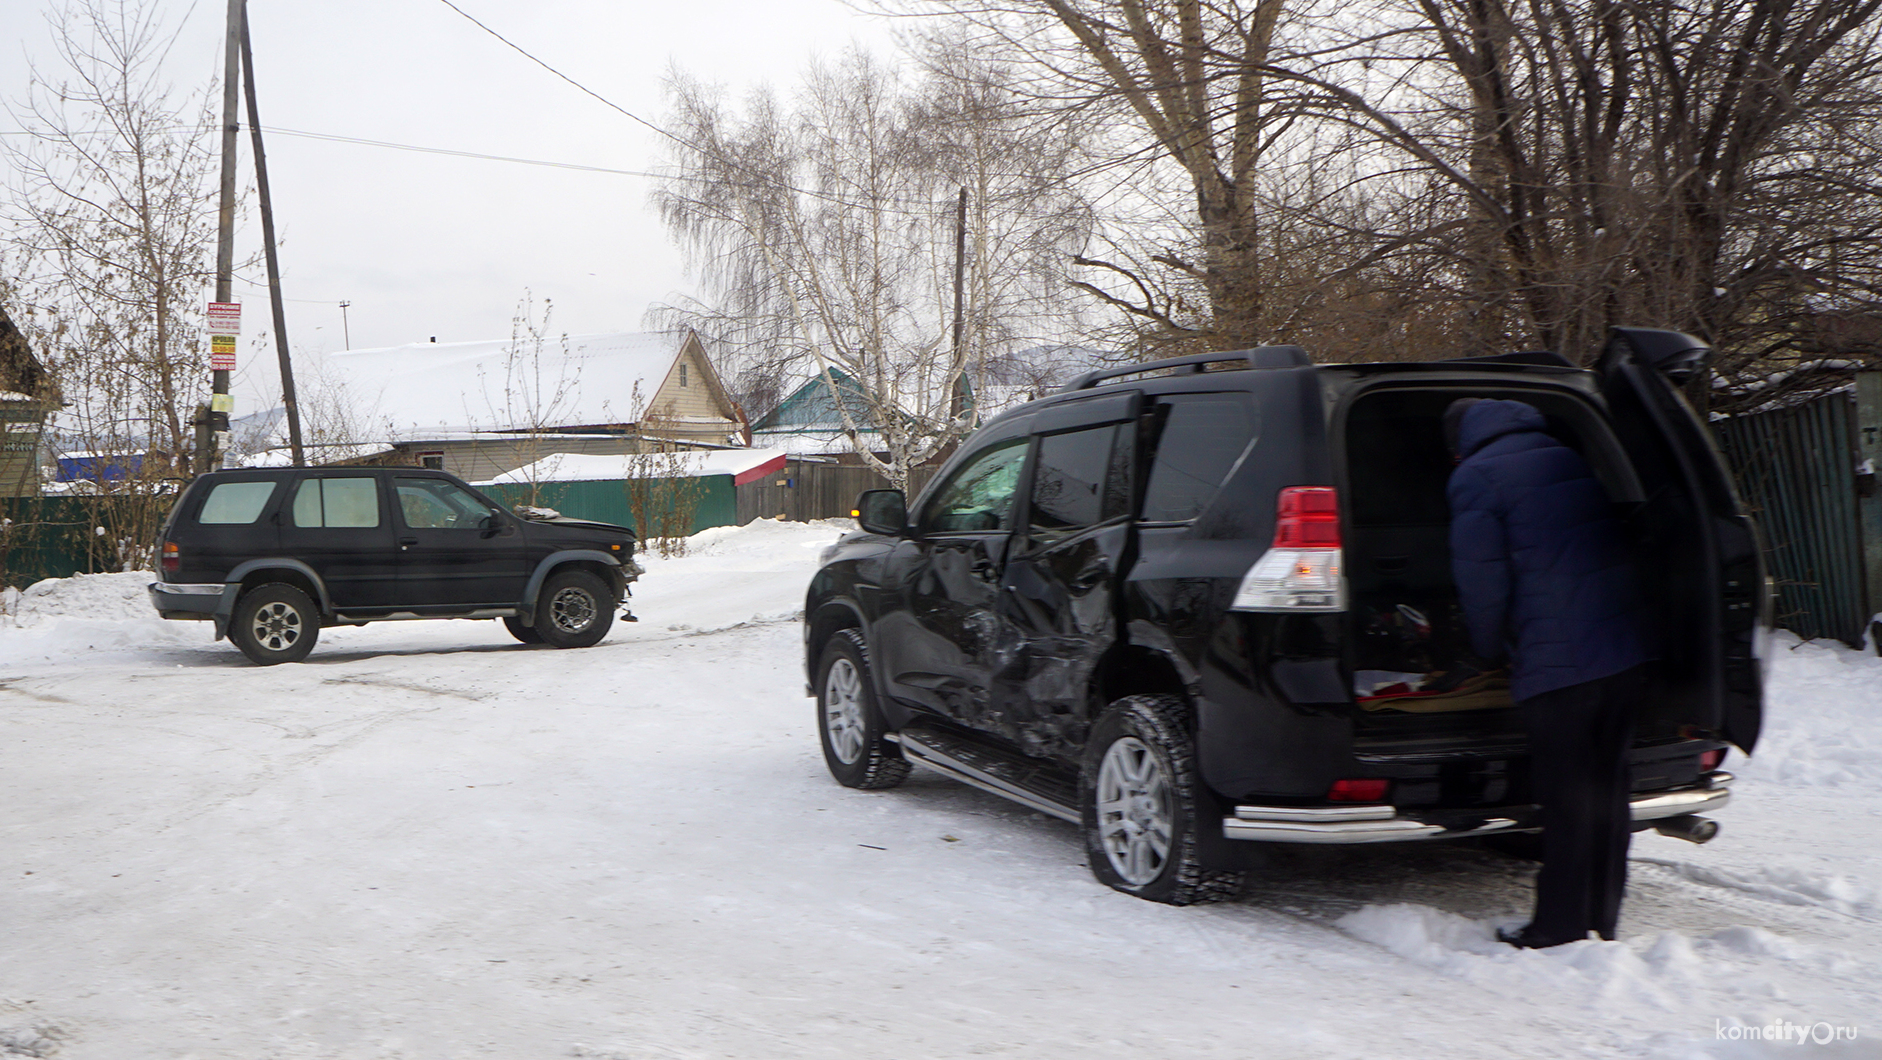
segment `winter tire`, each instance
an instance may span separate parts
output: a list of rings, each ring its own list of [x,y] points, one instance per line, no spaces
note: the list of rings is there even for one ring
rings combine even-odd
[[[877,705],[869,668],[867,644],[855,629],[836,630],[824,647],[816,689],[818,730],[826,763],[833,777],[847,788],[884,789],[900,785],[912,768],[897,746],[885,739],[885,725]]]
[[[543,642],[557,648],[589,647],[600,641],[606,634],[613,621],[612,599],[601,579],[588,571],[568,570],[552,574],[545,582],[538,599],[533,628]]]
[[[505,617],[500,620],[508,632],[518,641],[524,644],[534,645],[543,643],[544,639],[541,633],[533,626],[524,622],[520,617]]]
[[[300,589],[286,583],[267,583],[244,593],[236,603],[228,631],[231,641],[253,662],[264,666],[299,661],[307,656],[317,641],[320,621],[318,612],[308,595]]]
[[[1114,889],[1143,898],[1180,906],[1233,898],[1241,889],[1242,873],[1206,867],[1199,849],[1197,829],[1213,823],[1201,819],[1192,741],[1188,733],[1186,701],[1174,695],[1141,695],[1115,701],[1093,726],[1080,776],[1080,805],[1089,865],[1098,879]]]

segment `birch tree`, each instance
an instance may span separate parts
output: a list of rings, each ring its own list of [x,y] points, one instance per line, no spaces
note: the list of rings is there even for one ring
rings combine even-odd
[[[671,79],[675,159],[655,201],[710,293],[693,319],[735,357],[762,357],[778,368],[823,379],[863,462],[904,487],[910,469],[933,458],[974,426],[960,393],[990,350],[1064,327],[1064,265],[1081,249],[1089,228],[1089,211],[1060,179],[1074,146],[1067,137],[1033,136],[996,69],[962,64],[915,83],[867,54],[851,53],[837,67],[811,66],[798,93],[788,101],[762,89],[736,110],[716,91],[678,74]],[[966,207],[961,312],[955,315],[955,273],[963,191]],[[855,381],[866,416],[838,396],[838,372]]]

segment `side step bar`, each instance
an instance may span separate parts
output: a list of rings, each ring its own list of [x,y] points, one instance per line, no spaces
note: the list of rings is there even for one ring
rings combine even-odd
[[[1074,806],[1075,792],[1056,771],[1019,756],[932,729],[906,729],[888,737],[899,742],[905,758],[912,762],[1038,811],[1076,824],[1081,818]]]

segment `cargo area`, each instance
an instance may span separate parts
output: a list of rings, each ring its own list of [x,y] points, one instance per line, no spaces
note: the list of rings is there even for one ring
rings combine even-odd
[[[1574,394],[1548,390],[1425,386],[1379,387],[1357,396],[1348,407],[1343,432],[1346,470],[1344,556],[1348,586],[1355,702],[1360,706],[1360,732],[1389,740],[1471,732],[1484,736],[1520,733],[1505,672],[1474,655],[1452,575],[1446,487],[1454,462],[1443,437],[1441,418],[1446,406],[1460,397],[1517,399],[1543,411],[1551,433],[1583,453],[1615,497],[1628,497],[1631,471],[1595,410]]]

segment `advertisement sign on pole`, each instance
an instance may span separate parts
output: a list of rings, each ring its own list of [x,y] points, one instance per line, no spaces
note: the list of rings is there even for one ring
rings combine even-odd
[[[210,366],[213,371],[233,371],[236,367],[236,350],[240,329],[241,303],[211,301],[207,307],[207,327],[210,345]]]
[[[236,355],[237,337],[232,335],[210,335],[210,368],[216,371],[232,371],[236,369]]]

